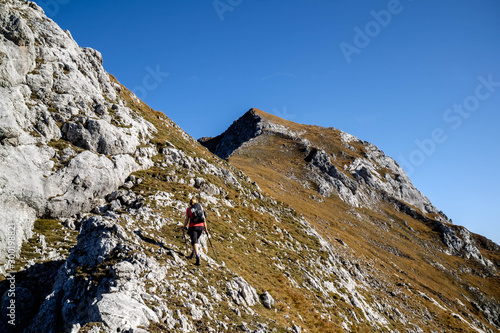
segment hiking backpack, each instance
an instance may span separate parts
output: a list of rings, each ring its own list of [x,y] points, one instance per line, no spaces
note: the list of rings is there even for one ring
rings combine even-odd
[[[193,215],[193,222],[196,223],[200,223],[205,222],[205,213],[201,205],[202,204],[196,203],[191,207],[191,211]]]

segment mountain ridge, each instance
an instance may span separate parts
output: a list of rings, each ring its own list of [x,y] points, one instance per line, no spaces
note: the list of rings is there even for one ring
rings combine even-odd
[[[257,109],[252,108],[240,118],[233,123],[224,133],[214,138],[202,138],[198,141],[221,158],[227,159],[239,148],[260,135],[265,135],[266,132],[275,133],[297,141],[304,146],[306,162],[310,162],[327,174],[340,180],[346,188],[350,189],[354,195],[359,185],[350,181],[349,176],[354,174],[355,180],[361,180],[370,185],[374,185],[372,179],[372,173],[378,173],[372,165],[365,165],[370,158],[379,164],[385,164],[381,167],[389,170],[384,170],[386,177],[389,172],[395,174],[396,180],[402,179],[401,184],[391,186],[393,187],[404,186],[408,188],[403,190],[409,192],[406,197],[403,193],[394,195],[398,198],[405,197],[407,204],[418,206],[422,211],[442,216],[438,220],[450,222],[446,215],[435,208],[423,194],[415,188],[404,171],[392,158],[388,157],[375,146],[368,142],[362,141],[351,135],[334,128],[327,128],[311,125],[298,125]],[[333,131],[346,149],[350,150],[358,155],[350,164],[339,165],[330,163],[330,157],[336,158],[335,154],[340,155],[345,154],[346,150],[341,151],[331,152],[327,154],[319,142],[312,143],[308,138],[300,137],[307,132],[306,128],[319,128],[325,131]],[[348,144],[352,142],[366,146],[366,148],[358,151]],[[347,167],[350,173],[344,174],[343,172]],[[358,201],[350,200],[351,204]]]
[[[222,134],[213,138],[200,138],[199,142],[215,154],[230,161],[233,154],[242,155],[239,151],[248,151],[259,136],[276,135],[297,142],[303,159],[309,165],[308,169],[316,174],[312,180],[316,185],[321,196],[328,197],[332,191],[323,181],[334,185],[338,195],[344,202],[356,207],[364,204],[372,208],[383,200],[405,214],[430,225],[441,233],[441,239],[448,248],[448,253],[457,254],[464,251],[467,258],[472,256],[485,265],[493,267],[492,263],[481,255],[480,251],[468,241],[463,241],[458,235],[463,229],[448,226],[453,224],[444,213],[433,206],[428,198],[415,188],[410,179],[396,161],[385,155],[377,146],[332,127],[327,128],[315,125],[301,125],[275,116],[258,109],[251,108]],[[336,144],[332,147],[325,146],[321,141],[329,137]],[[355,196],[357,191],[361,191],[364,186],[368,193],[359,200]],[[490,240],[486,248],[498,248],[498,244]],[[238,166],[250,174],[250,170],[245,167],[245,163],[238,164]],[[348,155],[343,160],[337,161],[337,156]],[[328,132],[334,133],[334,139],[328,136]],[[464,235],[465,240],[470,236]],[[313,133],[319,129],[319,133]],[[375,196],[373,192],[379,192]]]

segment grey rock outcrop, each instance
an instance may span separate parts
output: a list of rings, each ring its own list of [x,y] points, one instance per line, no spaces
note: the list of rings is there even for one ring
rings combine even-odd
[[[119,251],[124,254],[134,249],[128,244],[129,237],[123,228],[110,219],[99,217],[91,217],[83,221],[78,245],[60,270],[55,282],[53,291],[47,298],[27,331],[32,332],[49,332],[61,330],[69,331],[89,322],[102,322],[110,331],[135,329],[139,326],[147,326],[150,321],[154,322],[159,320],[156,314],[146,305],[140,295],[144,290],[144,282],[137,279],[140,272],[148,270],[151,277],[161,279],[165,272],[155,262],[145,258],[138,258],[134,262],[120,261],[113,265],[113,257]],[[101,265],[111,266],[111,275],[101,280],[98,286],[94,287],[92,271]],[[58,317],[58,313],[62,313],[62,318]],[[88,286],[82,289],[82,284]]]
[[[434,225],[437,230],[441,233],[443,242],[447,247],[446,253],[453,255],[458,255],[463,256],[467,259],[475,259],[483,265],[495,271],[496,269],[492,262],[484,257],[480,252],[474,241],[470,231],[462,227],[458,227],[440,222],[435,222]]]
[[[206,147],[213,153],[221,158],[226,159],[236,150],[244,144],[251,142],[252,139],[268,132],[277,133],[284,136],[291,137],[295,139],[299,139],[299,135],[282,125],[277,124],[258,115],[254,109],[251,109],[232,124],[224,133],[214,138],[205,137],[199,139],[199,142]]]
[[[246,281],[240,277],[235,277],[232,281],[227,283],[228,294],[236,304],[240,305],[249,306],[253,306],[259,302],[259,298],[255,289]]]
[[[380,202],[397,200],[405,204],[408,208],[416,207],[424,214],[432,214],[441,221],[448,221],[447,217],[443,213],[433,206],[428,198],[415,188],[411,181],[402,168],[391,158],[385,155],[379,148],[367,142],[363,142],[353,136],[340,131],[340,136],[344,145],[348,147],[351,141],[361,142],[365,150],[364,156],[356,159],[342,170],[335,166],[331,161],[333,157],[329,155],[322,149],[314,147],[307,147],[311,151],[305,160],[311,165],[312,173],[309,177],[317,182],[320,194],[326,196],[334,192],[351,205],[357,207],[361,206],[376,207]]]
[[[358,184],[347,176],[334,165],[331,162],[330,157],[324,150],[313,148],[310,154],[304,160],[310,164],[313,171],[309,177],[318,184],[318,193],[324,196],[329,196],[334,191],[345,201],[354,206],[360,206],[360,199],[356,196],[358,188]],[[316,167],[319,172],[314,172]]]
[[[15,238],[10,247],[18,252],[23,241],[29,238],[35,219],[41,217],[64,217],[87,211],[100,202],[104,196],[122,185],[126,177],[132,172],[151,165],[151,155],[145,158],[138,147],[147,145],[155,128],[126,106],[119,93],[121,89],[102,68],[102,56],[95,50],[79,47],[70,35],[45,16],[41,8],[33,2],[17,0],[1,0],[0,5],[0,217],[0,264],[5,263],[8,237]],[[9,236],[9,226],[16,231]],[[5,271],[5,267],[1,265],[0,271]]]
[[[436,218],[446,222],[448,219],[445,215],[431,204],[430,200],[417,189],[403,170],[394,159],[386,155],[378,148],[373,144],[363,141],[363,145],[365,149],[364,156],[353,161],[349,167],[348,170],[360,184],[364,185],[372,191],[379,193],[379,198],[387,197],[394,198],[417,208],[425,214],[434,214]],[[353,141],[359,141],[358,139],[345,133],[341,133],[341,138],[346,145]]]
[[[260,298],[262,302],[262,303],[266,308],[271,309],[272,309],[275,303],[275,302],[272,296],[267,291],[260,295]]]

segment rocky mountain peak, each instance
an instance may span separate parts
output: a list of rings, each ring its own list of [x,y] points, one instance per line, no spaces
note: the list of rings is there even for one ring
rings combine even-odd
[[[275,136],[285,138],[296,143],[303,156],[303,162],[311,171],[308,177],[316,183],[319,194],[326,197],[335,193],[351,205],[358,207],[363,205],[373,207],[383,200],[399,205],[406,206],[409,211],[414,211],[411,207],[415,207],[425,214],[434,214],[440,221],[448,222],[447,218],[443,213],[436,209],[424,195],[416,189],[402,168],[391,158],[387,156],[374,145],[334,128],[324,128],[297,124],[280,118],[257,109],[250,109],[223,133],[215,138],[203,138],[198,141],[212,152],[222,158],[228,158],[239,151],[247,151],[254,145],[263,145],[270,141],[269,137]],[[256,139],[260,136],[264,138]]]
[[[236,121],[222,134],[214,138],[207,138],[207,137],[199,139],[200,142],[212,152],[221,158],[226,159],[237,149],[244,143],[261,134],[266,126],[266,122],[261,115],[262,111],[252,108]]]

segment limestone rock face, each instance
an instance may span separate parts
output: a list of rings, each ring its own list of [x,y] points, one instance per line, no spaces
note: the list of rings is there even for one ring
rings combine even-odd
[[[262,303],[266,308],[271,309],[272,309],[275,303],[275,302],[272,296],[266,291],[265,293],[261,294],[260,298],[262,301]]]
[[[33,332],[57,330],[58,326],[63,327],[64,331],[70,331],[85,322],[103,322],[111,331],[135,329],[139,326],[146,326],[151,322],[158,322],[158,316],[144,302],[140,294],[145,292],[144,283],[139,277],[141,272],[146,271],[154,272],[159,280],[166,274],[153,259],[143,258],[132,262],[126,261],[120,261],[111,267],[112,275],[102,281],[98,288],[81,289],[82,277],[75,276],[79,268],[90,267],[97,267],[110,258],[117,251],[130,252],[134,245],[129,242],[130,238],[122,227],[118,225],[110,218],[93,217],[82,221],[82,228],[78,250],[74,251],[60,270],[55,282],[53,292],[42,305],[40,311],[27,331]],[[62,322],[57,315],[58,311],[62,311]],[[151,272],[149,277],[154,277]]]
[[[259,298],[255,289],[246,281],[240,277],[238,277],[227,283],[228,290],[228,294],[233,300],[237,305],[241,304],[249,306],[253,306],[259,302]]]
[[[442,236],[443,241],[447,247],[447,253],[451,255],[463,255],[467,259],[473,258],[478,261],[485,266],[493,268],[494,267],[493,263],[489,260],[483,257],[475,243],[470,232],[466,228],[461,228],[457,230],[443,223],[437,222],[435,224],[437,230],[439,230]]]
[[[2,36],[2,42],[0,45],[0,86],[4,87],[13,86],[17,86],[25,81],[26,76],[35,66],[35,59],[36,55],[35,44],[35,35],[28,25],[26,19],[22,17],[16,9],[6,4],[1,4],[0,20],[1,24],[0,29],[0,33]]]
[[[23,240],[30,237],[34,219],[41,217],[65,217],[89,210],[107,194],[119,187],[131,172],[151,165],[150,159],[139,157],[138,145],[147,145],[155,128],[126,106],[119,94],[121,87],[103,70],[101,54],[93,49],[79,47],[68,32],[61,30],[34,2],[1,0],[0,5],[0,213],[0,264],[5,262],[8,226],[15,226],[15,251],[19,250]]]

